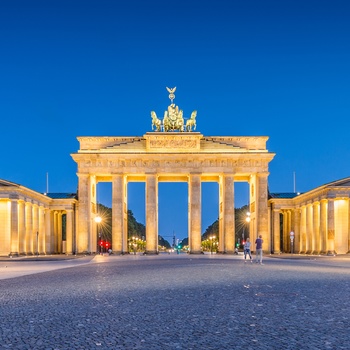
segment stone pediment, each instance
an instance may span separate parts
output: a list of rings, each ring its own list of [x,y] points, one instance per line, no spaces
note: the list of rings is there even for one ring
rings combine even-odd
[[[324,186],[328,187],[350,187],[350,178],[345,178],[340,180],[339,180],[329,183]]]
[[[20,185],[15,183],[10,182],[5,180],[0,179],[0,187],[20,187]]]

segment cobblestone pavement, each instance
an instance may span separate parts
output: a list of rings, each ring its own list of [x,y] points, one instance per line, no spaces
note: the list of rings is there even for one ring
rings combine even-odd
[[[242,256],[167,254],[155,256],[132,255],[128,256],[100,256],[69,260],[55,261],[54,268],[51,261],[0,261],[0,318],[0,349],[60,350],[67,349],[140,349],[144,350],[173,349],[328,349],[350,349],[350,257],[293,259],[264,257],[264,266],[244,261]],[[35,273],[16,277],[6,272],[15,266],[19,269],[23,265],[32,267]],[[36,268],[38,264],[51,266],[51,270]]]

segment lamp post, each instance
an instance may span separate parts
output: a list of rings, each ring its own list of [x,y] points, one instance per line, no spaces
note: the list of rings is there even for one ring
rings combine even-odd
[[[248,226],[250,222],[251,220],[251,216],[250,218],[251,213],[249,212],[246,213],[245,222]],[[245,229],[246,225],[244,223],[243,228],[242,240],[243,242],[245,241],[245,237],[244,232],[245,234]]]
[[[102,235],[100,231],[99,233],[99,225],[102,221],[102,218],[100,216],[96,216],[95,219],[94,219],[97,226],[98,240],[98,244],[99,248],[98,248],[100,255],[102,252],[102,247],[100,243]]]
[[[210,253],[213,254],[213,248],[212,250],[213,246],[213,240],[217,237],[215,236],[211,236],[209,237],[210,241]]]

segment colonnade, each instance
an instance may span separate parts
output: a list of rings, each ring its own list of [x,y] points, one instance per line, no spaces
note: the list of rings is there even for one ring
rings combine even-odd
[[[52,254],[63,253],[72,254],[75,249],[74,245],[75,225],[75,199],[53,199],[46,195],[41,194],[15,184],[11,188],[6,181],[7,187],[2,187],[0,182],[0,255],[9,255],[14,256],[21,255]]]
[[[284,204],[281,204],[274,200],[272,206],[272,222],[273,252],[278,253],[282,252],[306,254],[344,254],[349,252],[350,248],[350,202],[349,197],[344,197],[344,193],[334,194],[330,198],[326,195],[321,198],[317,196],[313,199],[303,200],[303,195],[287,203],[284,199]],[[293,232],[295,237],[291,240],[290,233]]]
[[[129,182],[145,182],[145,198],[146,254],[158,254],[158,186],[160,181],[171,181],[163,174],[149,173],[144,175],[116,174],[108,176],[108,182],[112,182],[112,249],[115,254],[127,254],[129,249],[128,243],[127,212],[128,195],[127,190]],[[107,176],[98,174],[92,175],[78,173],[79,183],[79,196],[77,240],[77,252],[97,252],[97,225],[94,219],[98,215],[96,202],[97,194],[97,185],[101,180],[106,181]],[[235,176],[231,174],[222,174],[214,176],[212,174],[209,180],[219,182],[219,206],[218,210],[219,216],[219,241],[218,252],[232,254],[235,247],[235,237],[234,190]],[[202,230],[201,219],[202,215],[201,190],[202,181],[209,181],[208,176],[204,174],[195,173],[184,176],[172,176],[171,182],[186,182],[188,186],[188,226],[189,248],[191,254],[198,254],[202,252],[201,243]],[[250,233],[251,239],[255,240],[258,230],[265,240],[266,250],[270,245],[270,240],[268,234],[268,217],[267,202],[256,200],[257,192],[263,198],[267,196],[267,173],[251,175],[249,185],[252,189],[257,188],[256,192],[250,190],[251,210]]]

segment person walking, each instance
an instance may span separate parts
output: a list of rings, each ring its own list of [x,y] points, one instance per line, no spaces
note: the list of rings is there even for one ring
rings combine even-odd
[[[256,246],[256,263],[260,263],[260,265],[263,265],[262,260],[262,243],[263,245],[262,235],[259,235],[255,242]]]
[[[246,242],[244,244],[244,256],[245,262],[246,264],[246,260],[247,254],[250,258],[250,262],[252,263],[251,248],[251,244],[249,236],[246,240]]]

